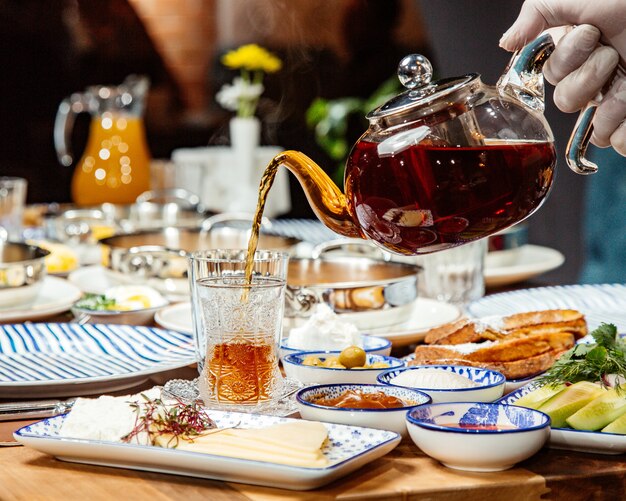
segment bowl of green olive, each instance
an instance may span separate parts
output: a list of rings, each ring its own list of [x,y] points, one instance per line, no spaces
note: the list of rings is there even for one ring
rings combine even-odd
[[[339,353],[330,351],[308,352],[300,352],[291,354],[283,358],[283,366],[287,377],[297,380],[305,384],[358,383],[376,383],[377,376],[388,370],[403,367],[406,362],[393,357],[366,353],[363,349],[355,346],[351,346],[346,348]]]

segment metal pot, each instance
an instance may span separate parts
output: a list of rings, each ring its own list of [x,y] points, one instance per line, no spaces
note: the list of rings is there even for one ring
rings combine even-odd
[[[360,328],[373,328],[404,322],[410,313],[413,302],[417,299],[417,279],[420,268],[416,265],[383,261],[367,257],[345,256],[327,256],[317,259],[291,259],[289,265],[285,312],[287,318],[308,317],[314,304],[325,303],[329,305],[338,313],[355,313],[352,319]]]
[[[247,249],[250,232],[250,215],[222,215],[207,219],[200,228],[186,228],[166,227],[159,230],[142,231],[117,235],[101,240],[103,264],[112,271],[130,277],[141,279],[157,278],[162,279],[179,279],[187,277],[187,255],[194,251],[204,249]],[[258,249],[288,249],[297,244],[300,240],[279,236],[260,234]],[[245,223],[246,228],[219,225],[237,223]]]
[[[22,243],[5,241],[0,239],[0,308],[11,307],[28,304],[36,297],[43,279],[46,275],[45,258],[50,252],[37,246]]]
[[[125,205],[106,203],[94,207],[75,209],[68,209],[46,217],[46,233],[49,238],[68,244],[96,244],[97,240],[118,232],[131,232],[161,228],[168,226],[190,228],[198,228],[206,218],[206,214],[197,196],[183,189],[174,189],[159,191],[149,191],[140,195],[135,203]]]

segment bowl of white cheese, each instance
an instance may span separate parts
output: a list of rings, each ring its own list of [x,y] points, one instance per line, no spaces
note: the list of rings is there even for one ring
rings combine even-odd
[[[389,370],[382,373],[376,378],[379,383],[394,386],[416,389],[429,395],[434,403],[447,402],[493,402],[503,395],[506,380],[503,374],[493,370],[481,368],[456,365],[419,365]]]
[[[290,329],[288,336],[282,338],[280,349],[281,360],[288,355],[300,352],[313,352],[324,351],[338,354],[344,349],[350,346],[357,346],[361,348],[368,354],[388,356],[391,351],[391,341],[381,337],[362,334],[355,325],[343,319],[324,304],[320,304],[315,307],[314,312],[303,325]]]

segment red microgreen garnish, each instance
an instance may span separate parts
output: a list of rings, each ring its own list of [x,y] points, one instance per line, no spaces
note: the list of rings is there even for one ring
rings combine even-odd
[[[129,442],[143,432],[147,433],[152,444],[154,442],[154,438],[161,435],[172,435],[172,440],[177,441],[179,437],[193,442],[193,438],[201,435],[207,430],[217,428],[216,424],[209,416],[204,408],[197,402],[187,404],[179,400],[166,404],[160,399],[152,399],[141,393],[144,402],[134,402],[130,404],[136,413],[135,425],[129,434],[122,437],[122,441]]]

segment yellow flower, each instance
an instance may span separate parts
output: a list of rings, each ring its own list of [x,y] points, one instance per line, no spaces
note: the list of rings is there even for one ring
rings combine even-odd
[[[226,66],[232,69],[241,69],[249,71],[262,71],[266,73],[273,73],[281,69],[282,63],[279,58],[265,49],[255,44],[249,44],[242,46],[235,50],[227,52],[221,59],[222,63]]]

